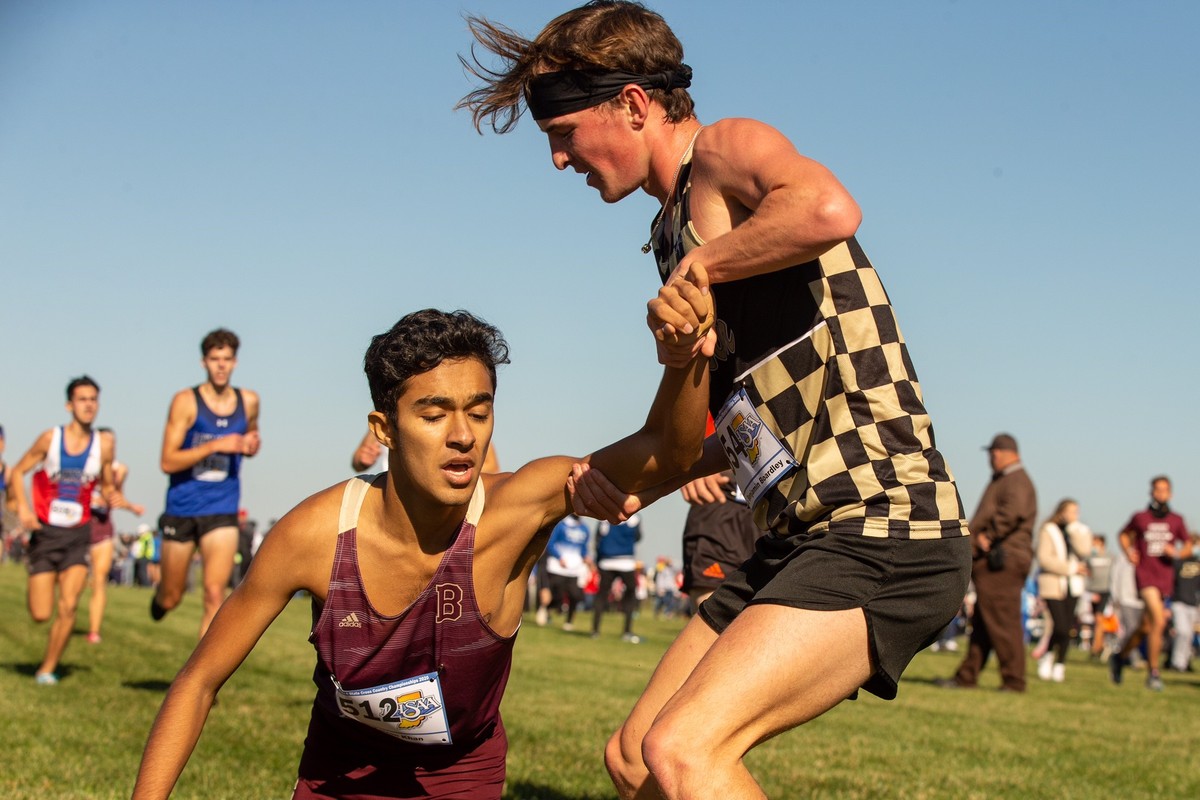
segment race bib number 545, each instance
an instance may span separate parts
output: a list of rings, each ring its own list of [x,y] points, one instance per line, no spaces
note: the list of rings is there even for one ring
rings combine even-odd
[[[341,715],[405,741],[423,744],[452,744],[438,673],[433,672],[380,686],[346,691],[334,680],[338,704]]]
[[[716,432],[735,473],[736,481],[752,507],[756,506],[769,489],[799,466],[788,450],[758,415],[744,388],[730,396],[718,414],[715,422]]]

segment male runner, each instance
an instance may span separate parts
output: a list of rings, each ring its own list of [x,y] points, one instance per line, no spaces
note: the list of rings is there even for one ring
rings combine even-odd
[[[89,625],[87,641],[92,644],[99,644],[102,639],[100,632],[107,603],[107,589],[114,551],[114,526],[112,511],[98,488],[92,492],[91,503],[92,522],[91,526],[89,556],[89,569],[91,594],[88,602]],[[115,435],[111,428],[102,427],[97,430],[113,439],[113,482],[116,489],[123,494],[128,471],[126,464],[115,460]],[[130,504],[127,508],[139,517],[144,513],[144,507],[139,504]]]
[[[881,280],[853,236],[861,219],[857,203],[825,167],[802,156],[780,132],[754,119],[725,119],[702,127],[687,91],[693,71],[682,62],[683,47],[662,18],[636,3],[604,0],[569,11],[554,20],[533,40],[482,18],[468,19],[477,44],[500,60],[498,66],[463,59],[481,84],[459,104],[471,110],[476,127],[508,132],[526,107],[549,141],[554,167],[582,173],[604,202],[616,202],[640,189],[662,202],[644,251],[653,249],[661,277],[668,287],[702,263],[708,272],[719,316],[709,404],[718,430],[690,479],[731,465],[763,531],[755,556],[711,595],[665,656],[642,697],[606,752],[607,765],[621,797],[761,797],[742,757],[756,744],[825,712],[860,688],[892,699],[901,673],[914,654],[932,641],[958,610],[969,579],[970,544],[961,501],[935,440],[906,347]],[[755,687],[728,703],[733,675],[738,685]],[[668,364],[691,354],[663,345]],[[706,730],[705,748],[695,747],[695,731]]]
[[[208,378],[202,385],[178,391],[172,401],[163,436],[161,467],[170,477],[165,510],[159,522],[162,535],[161,580],[151,601],[150,614],[157,621],[180,603],[187,586],[187,575],[194,553],[199,550],[202,564],[203,610],[199,633],[202,638],[223,600],[232,575],[238,543],[238,518],[242,456],[255,456],[261,444],[258,430],[259,396],[253,391],[235,387],[230,383],[237,361],[239,339],[233,332],[222,328],[209,332],[201,342],[202,363]]]
[[[1183,517],[1171,510],[1172,485],[1168,477],[1159,475],[1151,480],[1151,501],[1146,509],[1134,514],[1119,535],[1119,543],[1134,570],[1138,595],[1145,605],[1141,625],[1135,633],[1127,638],[1121,650],[1110,657],[1110,677],[1114,683],[1121,683],[1124,664],[1130,653],[1145,639],[1147,647],[1148,673],[1145,686],[1152,691],[1163,691],[1163,683],[1160,671],[1163,641],[1167,618],[1166,607],[1174,590],[1174,566],[1176,558],[1188,558],[1192,552],[1192,543]]]
[[[538,562],[537,569],[545,571],[545,591],[538,591],[538,600],[535,618],[537,625],[544,626],[548,623],[551,605],[557,609],[566,601],[567,610],[563,627],[564,631],[574,631],[573,622],[577,608],[582,603],[584,596],[580,580],[586,576],[589,570],[588,547],[590,532],[586,524],[574,514],[569,514],[553,528],[544,552]]]
[[[314,495],[280,520],[262,546],[245,581],[234,591],[172,686],[150,734],[134,794],[135,800],[167,797],[197,740],[215,694],[298,590],[312,594],[317,693],[294,797],[443,797],[500,798],[507,743],[499,711],[530,573],[553,527],[571,508],[563,485],[575,459],[557,456],[533,462],[512,474],[480,474],[492,432],[496,365],[507,362],[507,346],[496,329],[465,313],[427,310],[410,314],[372,341],[364,361],[375,409],[368,417],[373,432],[389,449],[387,473],[358,477]],[[668,368],[643,429],[589,458],[628,485],[659,482],[690,464],[700,453],[706,387],[704,360],[698,357],[685,368]],[[655,302],[681,303],[672,314],[700,326],[695,309],[707,307],[707,298],[686,282],[664,292]]]
[[[112,481],[113,445],[112,436],[92,428],[99,409],[99,386],[86,375],[68,382],[66,407],[72,418],[68,424],[44,431],[12,469],[10,487],[22,527],[31,533],[28,560],[27,604],[32,619],[38,623],[46,622],[57,611],[49,630],[46,651],[34,675],[38,685],[56,685],[59,680],[57,669],[74,627],[79,598],[87,578],[91,515],[91,493],[98,483],[110,508],[131,508]],[[24,476],[39,466],[32,479],[32,504],[25,495]]]

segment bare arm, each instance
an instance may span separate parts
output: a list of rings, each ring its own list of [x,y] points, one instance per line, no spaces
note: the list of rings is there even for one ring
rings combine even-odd
[[[1134,543],[1134,532],[1129,529],[1125,529],[1119,534],[1118,539],[1121,547],[1130,563],[1136,566],[1140,562],[1140,557]]]
[[[667,366],[645,424],[635,433],[586,457],[581,462],[599,467],[617,484],[634,491],[659,484],[691,467],[701,456],[708,397],[708,358],[700,353],[684,366]],[[529,463],[507,479],[494,484],[498,496],[504,498],[502,506],[521,519],[520,527],[532,536],[556,522],[571,510],[571,501],[565,483],[577,458],[553,457]],[[704,336],[701,321],[712,316],[703,269],[698,269],[692,278],[663,289],[656,301],[671,304],[695,337]],[[530,537],[514,537],[512,547],[525,547]]]
[[[625,521],[639,510],[680,489],[702,483],[706,491],[711,490],[720,496],[720,500],[706,500],[697,504],[708,502],[725,502],[724,494],[719,487],[730,480],[726,475],[728,464],[718,436],[710,436],[705,441],[702,456],[691,468],[655,486],[630,494],[619,488],[600,470],[583,463],[574,464],[568,483],[568,490],[571,495],[574,512],[578,515],[603,519],[613,524]]]
[[[249,457],[257,455],[261,445],[261,440],[259,426],[260,399],[257,393],[251,390],[243,389],[242,392],[245,405],[247,420],[247,430],[242,439],[242,455]]]
[[[352,455],[351,467],[354,472],[362,473],[369,469],[378,460],[382,447],[372,432],[368,430]],[[487,471],[486,462],[484,471]]]
[[[45,430],[12,469],[9,486],[13,505],[23,528],[29,531],[40,529],[40,524],[25,493],[25,474],[36,468],[46,457],[53,434],[53,430]]]
[[[676,274],[686,274],[692,262],[704,263],[712,283],[722,283],[806,263],[854,235],[862,215],[852,196],[826,167],[801,155],[787,138],[769,125],[750,119],[726,119],[706,127],[696,141],[693,165],[693,221],[706,244],[690,252],[680,263]]]
[[[196,419],[197,409],[191,390],[181,390],[173,398],[164,432],[160,463],[163,472],[170,474],[189,469],[215,453],[242,454],[245,448],[243,434],[233,434],[209,440],[191,448],[183,449],[187,433]],[[254,431],[257,431],[257,402],[255,406]],[[250,414],[249,402],[247,403],[248,425]]]
[[[111,432],[102,432],[100,436],[101,454],[101,466],[100,483],[101,495],[110,509],[124,509],[132,512],[139,516],[144,512],[144,508],[128,501],[123,494],[123,485],[128,469],[123,465],[115,465],[115,438]]]
[[[150,732],[133,792],[134,800],[168,797],[199,739],[216,694],[255,646],[263,633],[298,590],[315,588],[312,584],[313,562],[327,563],[325,559],[313,557],[312,537],[305,534],[311,515],[304,510],[307,503],[280,520],[262,545],[245,579],[222,605],[206,634],[173,682]]]

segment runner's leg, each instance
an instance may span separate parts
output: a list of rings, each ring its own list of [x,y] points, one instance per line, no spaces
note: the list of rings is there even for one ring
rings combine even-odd
[[[203,571],[203,600],[204,606],[200,629],[200,638],[204,635],[226,596],[233,571],[238,544],[238,530],[236,526],[227,526],[210,531],[201,536],[199,546]]]
[[[107,601],[106,591],[109,573],[111,569],[114,546],[112,540],[109,539],[91,546],[90,552],[90,579],[91,595],[89,601],[89,641],[98,641]]]
[[[57,613],[50,627],[47,646],[43,660],[37,670],[37,674],[54,673],[73,631],[79,598],[87,581],[88,569],[86,565],[74,565],[57,574],[58,590]]]

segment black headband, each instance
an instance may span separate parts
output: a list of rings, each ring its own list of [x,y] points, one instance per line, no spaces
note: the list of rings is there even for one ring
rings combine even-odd
[[[692,69],[685,63],[676,68],[649,75],[612,70],[564,70],[541,74],[531,79],[525,93],[526,103],[534,120],[542,120],[593,107],[616,97],[626,85],[635,84],[647,90],[654,89],[672,90],[678,88],[686,89],[691,85]]]

